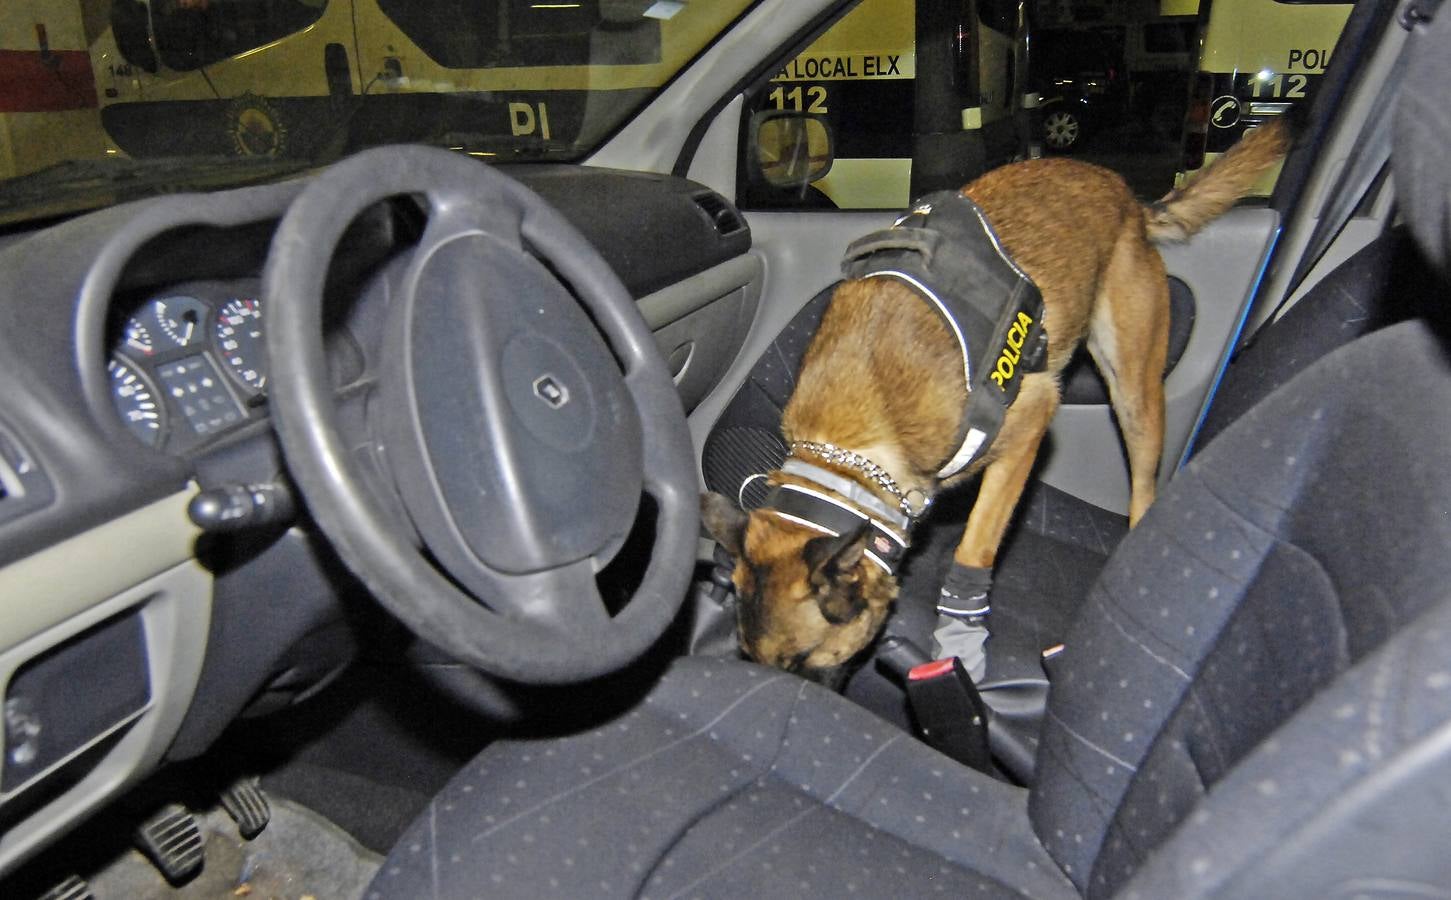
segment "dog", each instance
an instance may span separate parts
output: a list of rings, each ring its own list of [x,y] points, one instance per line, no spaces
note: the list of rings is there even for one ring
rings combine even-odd
[[[991,170],[959,191],[980,208],[1006,255],[1040,291],[1047,354],[1040,371],[1023,374],[994,439],[967,467],[943,480],[937,476],[960,438],[967,387],[961,345],[917,286],[897,278],[848,278],[837,287],[804,359],[780,426],[792,452],[783,468],[767,475],[768,484],[831,497],[838,506],[913,509],[908,498],[923,506],[939,491],[981,474],[980,488],[954,556],[954,572],[989,573],[1059,399],[1059,373],[1084,340],[1106,384],[1126,449],[1131,483],[1129,526],[1135,526],[1153,501],[1164,430],[1164,375],[1169,335],[1168,282],[1156,242],[1183,241],[1229,208],[1284,156],[1290,138],[1276,123],[1253,130],[1195,180],[1152,204],[1141,204],[1119,174],[1066,157],[1029,160]],[[701,500],[705,528],[734,559],[732,579],[738,595],[737,634],[742,651],[755,661],[829,682],[881,632],[899,588],[891,565],[882,564],[883,551],[905,551],[906,541],[889,526],[820,528],[777,509],[742,511],[720,494],[706,493]],[[798,457],[813,470],[829,473],[804,480]]]

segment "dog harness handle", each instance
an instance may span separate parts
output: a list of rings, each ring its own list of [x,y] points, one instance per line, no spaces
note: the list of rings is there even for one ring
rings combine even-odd
[[[924,197],[890,228],[868,234],[849,245],[842,266],[846,278],[892,277],[909,285],[932,305],[960,346],[967,395],[955,443],[958,449],[945,461],[936,477],[942,480],[956,474],[983,455],[999,431],[1007,409],[1017,397],[1023,374],[1044,370],[1048,338],[1043,326],[1043,302],[1040,290],[1007,253],[979,206],[958,191],[941,191]]]
[[[854,261],[877,253],[903,251],[914,253],[920,256],[923,266],[930,266],[936,254],[941,238],[940,232],[920,227],[905,228],[894,226],[890,228],[873,232],[849,245],[844,258],[844,266]]]

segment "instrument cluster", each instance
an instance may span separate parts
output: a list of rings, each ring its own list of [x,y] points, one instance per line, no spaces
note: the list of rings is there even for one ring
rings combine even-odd
[[[264,306],[256,278],[227,282],[197,282],[147,294],[132,302],[119,304],[112,322],[108,368],[113,406],[127,429],[147,446],[177,450],[198,444],[261,415],[259,408],[265,403],[267,380],[264,334]]]

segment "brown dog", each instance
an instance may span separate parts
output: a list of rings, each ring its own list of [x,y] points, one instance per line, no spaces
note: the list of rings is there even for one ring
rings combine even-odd
[[[967,386],[956,340],[928,302],[912,286],[893,278],[848,279],[839,286],[802,363],[796,388],[783,414],[782,429],[787,442],[816,442],[855,452],[852,462],[839,465],[817,453],[810,463],[851,480],[893,506],[900,499],[882,485],[928,497],[981,471],[983,481],[953,559],[958,566],[989,570],[1059,400],[1058,374],[1083,339],[1104,378],[1127,450],[1131,478],[1130,525],[1135,525],[1153,500],[1164,427],[1163,373],[1167,354],[1169,306],[1165,264],[1152,242],[1184,240],[1230,207],[1286,152],[1287,134],[1277,125],[1254,130],[1191,185],[1150,206],[1140,205],[1120,175],[1096,166],[1063,158],[1028,161],[991,170],[961,191],[983,211],[1006,251],[1041,291],[1048,344],[1045,371],[1026,375],[987,453],[961,472],[938,483],[937,471],[956,446]],[[744,513],[719,494],[705,494],[702,506],[707,529],[736,559],[733,578],[739,596],[738,635],[744,651],[759,662],[819,677],[849,660],[873,641],[889,613],[898,585],[886,566],[871,564],[869,535],[857,529],[831,536],[767,509]],[[796,475],[778,470],[767,477],[772,485],[801,483]]]

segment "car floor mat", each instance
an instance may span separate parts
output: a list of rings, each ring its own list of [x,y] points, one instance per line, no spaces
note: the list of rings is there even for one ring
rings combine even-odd
[[[219,806],[197,815],[198,826],[205,839],[205,858],[200,874],[179,887],[173,887],[138,850],[129,850],[87,880],[92,894],[98,900],[180,900],[187,898],[274,897],[361,898],[383,859],[365,848],[339,827],[309,808],[271,793],[271,818],[266,828],[252,840],[243,840],[231,818]]]

